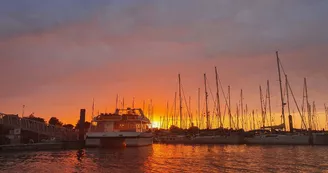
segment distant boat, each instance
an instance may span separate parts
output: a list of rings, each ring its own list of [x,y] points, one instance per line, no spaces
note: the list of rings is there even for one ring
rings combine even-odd
[[[252,136],[246,137],[244,141],[248,144],[253,144],[274,145],[279,145],[283,144],[290,145],[308,145],[308,144],[312,143],[312,138],[309,134],[295,133],[293,129],[292,116],[290,115],[289,102],[288,92],[290,87],[288,83],[287,75],[285,73],[286,83],[287,104],[284,99],[283,92],[281,75],[280,66],[281,68],[280,60],[278,56],[278,52],[276,52],[277,63],[279,78],[280,90],[282,114],[281,113],[283,121],[281,125],[275,126],[266,127],[262,127],[262,131],[258,131],[261,133],[256,133]],[[285,105],[287,105],[289,116],[288,115],[289,119],[290,133],[286,131],[285,114]],[[282,129],[286,132],[279,132],[275,133],[269,131],[265,131],[264,128],[277,129]]]
[[[275,134],[269,131],[261,130],[258,131],[261,133],[257,133],[253,136],[251,136],[245,137],[245,143],[248,144],[270,145],[307,145],[311,143],[311,139],[309,135],[308,134],[296,133],[283,133],[279,132]]]
[[[125,109],[118,109],[113,113],[103,113],[92,119],[90,131],[86,133],[86,147],[109,147],[128,146],[126,147],[135,146],[141,146],[152,145],[153,141],[153,135],[150,128],[151,123],[149,119],[146,117],[141,109],[134,109],[129,108]]]
[[[159,136],[156,138],[158,142],[162,143],[171,144],[240,144],[244,143],[244,134],[239,132],[232,132],[228,131],[224,133],[216,132],[206,132],[198,134],[190,135],[192,134],[184,135],[166,134],[162,136]]]

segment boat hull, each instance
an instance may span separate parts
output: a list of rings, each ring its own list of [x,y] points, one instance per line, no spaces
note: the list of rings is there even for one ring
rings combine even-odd
[[[234,135],[232,136],[200,136],[193,139],[194,143],[201,144],[242,144],[243,142],[243,138],[242,136]]]
[[[173,144],[242,144],[243,142],[243,137],[241,136],[236,135],[234,136],[205,136],[189,137],[191,138],[185,137],[167,137],[160,139],[161,144],[162,143]]]
[[[86,135],[85,147],[98,147],[102,148],[119,147],[130,147],[143,146],[152,145],[153,143],[153,137],[151,133],[96,133],[90,133]]]
[[[258,135],[260,136],[246,137],[245,140],[246,144],[251,144],[270,145],[309,145],[310,143],[310,137],[305,135],[278,135],[274,136],[266,135]]]
[[[313,144],[316,145],[328,145],[328,134],[326,133],[314,133],[313,136]]]

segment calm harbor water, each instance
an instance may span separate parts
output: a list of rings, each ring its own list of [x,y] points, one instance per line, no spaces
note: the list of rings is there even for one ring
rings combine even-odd
[[[212,172],[302,172],[328,172],[328,147],[320,146],[257,146],[235,145],[171,145],[155,144],[152,146],[131,148],[113,149],[88,149],[80,151],[73,150],[67,151],[53,151],[31,152],[9,153],[0,153],[0,172],[22,172],[26,173],[57,172],[94,172],[98,173],[105,172],[120,172],[124,173],[133,172]]]

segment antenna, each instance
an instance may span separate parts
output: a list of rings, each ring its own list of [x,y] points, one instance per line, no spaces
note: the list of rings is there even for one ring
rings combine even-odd
[[[25,107],[25,105],[23,105],[22,108],[22,119],[24,117]]]

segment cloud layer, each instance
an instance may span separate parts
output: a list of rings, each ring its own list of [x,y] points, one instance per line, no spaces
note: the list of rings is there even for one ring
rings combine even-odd
[[[90,107],[92,98],[96,98],[100,110],[113,108],[116,94],[120,93],[127,100],[132,100],[133,95],[140,100],[154,99],[159,114],[164,112],[164,105],[167,100],[172,101],[176,87],[177,74],[181,73],[186,94],[191,95],[195,106],[198,86],[203,88],[202,76],[205,71],[208,75],[214,93],[214,66],[218,67],[225,88],[231,84],[234,102],[238,102],[239,91],[242,87],[245,91],[245,98],[252,108],[259,108],[258,84],[264,85],[268,78],[271,82],[275,109],[279,111],[279,92],[278,88],[275,56],[274,51],[279,50],[286,71],[297,94],[298,100],[302,100],[302,78],[308,77],[311,100],[316,100],[319,108],[328,100],[323,96],[328,85],[327,57],[328,35],[328,18],[328,1],[246,1],[199,1],[195,0],[181,1],[99,1],[34,1],[25,2],[5,1],[0,8],[0,62],[2,66],[0,100],[2,112],[20,112],[21,105],[25,104],[33,111],[48,117],[56,115],[67,121],[73,121],[79,108]]]

